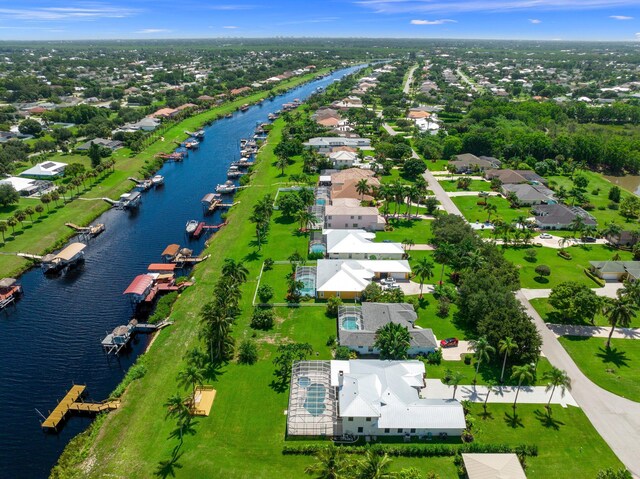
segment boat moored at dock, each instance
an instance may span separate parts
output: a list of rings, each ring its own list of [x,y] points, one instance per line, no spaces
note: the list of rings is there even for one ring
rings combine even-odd
[[[188,235],[193,235],[198,225],[198,221],[196,220],[190,220],[186,223],[185,230]]]
[[[158,174],[153,177],[152,177],[151,181],[154,187],[156,187],[164,185],[164,176]]]
[[[236,190],[236,186],[233,182],[228,180],[224,184],[220,184],[216,186],[216,192],[222,194],[230,194],[235,192]]]
[[[121,209],[133,209],[138,207],[140,203],[141,199],[141,193],[138,191],[131,191],[133,192],[122,194],[119,200],[117,203],[117,207]]]
[[[239,169],[237,165],[231,165],[228,170],[227,173],[227,178],[237,178],[243,175],[244,173]]]

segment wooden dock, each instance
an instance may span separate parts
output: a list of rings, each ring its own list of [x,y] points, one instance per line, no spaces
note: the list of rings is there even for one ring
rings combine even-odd
[[[41,423],[42,429],[56,430],[70,412],[83,412],[95,414],[117,409],[120,405],[120,400],[106,401],[98,403],[86,403],[82,401],[82,396],[86,388],[86,385],[73,385],[72,387],[45,420]]]

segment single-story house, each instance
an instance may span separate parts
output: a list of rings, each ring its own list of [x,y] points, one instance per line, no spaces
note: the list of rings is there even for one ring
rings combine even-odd
[[[39,163],[34,166],[33,167],[22,172],[19,176],[30,177],[47,178],[51,178],[63,175],[65,168],[68,164],[60,162],[49,161],[47,162]]]
[[[379,351],[375,346],[376,332],[382,327],[389,323],[395,323],[406,327],[409,331],[411,344],[408,352],[409,356],[415,356],[419,354],[425,354],[435,351],[438,347],[437,340],[431,329],[419,329],[414,327],[417,315],[413,306],[407,303],[379,303],[365,302],[360,306],[347,305],[339,307],[338,318],[338,334],[339,344],[359,353],[367,355],[379,355]]]
[[[368,284],[373,281],[390,277],[402,281],[408,281],[412,270],[407,260],[365,260],[321,259],[317,261],[316,272],[316,293],[318,298],[326,299],[332,297],[339,297],[345,299],[358,299]]]
[[[500,168],[502,162],[496,158],[484,156],[478,157],[469,153],[462,154],[456,155],[456,159],[449,162],[449,164],[454,165],[457,173],[472,173],[476,171],[484,171],[488,169],[493,169]]]
[[[0,184],[9,184],[22,196],[30,196],[51,187],[52,183],[48,181],[17,177],[8,177],[0,180]]]
[[[584,226],[597,226],[596,219],[583,209],[577,206],[571,207],[561,204],[557,204],[537,205],[533,207],[534,218],[536,223],[539,228],[557,230],[570,228],[576,217],[581,216]]]
[[[351,168],[358,161],[358,157],[356,153],[345,151],[337,151],[329,154],[329,158],[334,168]]]
[[[125,124],[117,130],[126,132],[143,131],[153,131],[161,124],[159,119],[150,117],[146,117],[134,123]]]
[[[163,108],[150,115],[148,115],[148,117],[153,118],[172,118],[178,114],[180,112],[176,109],[170,108]]]
[[[374,231],[383,230],[386,225],[386,221],[384,217],[380,215],[377,208],[373,207],[365,207],[357,205],[347,204],[343,205],[335,199],[332,204],[325,206],[325,220],[324,229],[362,229],[370,231]],[[353,202],[359,202],[354,199]]]
[[[533,185],[526,183],[518,183],[514,184],[502,184],[502,193],[506,196],[512,193],[515,195],[520,205],[528,205],[526,206],[545,204],[554,201],[553,191],[542,185]]]
[[[485,179],[490,180],[497,178],[500,180],[502,184],[514,184],[527,183],[547,185],[547,180],[531,170],[494,169],[485,170]]]
[[[590,261],[590,268],[592,272],[602,279],[608,281],[622,281],[627,279],[635,281],[640,277],[640,261]]]
[[[371,149],[371,140],[367,138],[361,138],[325,137],[316,137],[310,139],[304,143],[304,146],[315,149],[320,153],[329,154],[332,150],[332,148],[343,146],[364,149]]]
[[[518,457],[515,453],[463,453],[462,456],[467,479],[526,479],[526,476]]]
[[[404,361],[350,360],[348,361],[332,361],[332,386],[338,388],[338,412],[344,434],[357,435],[423,436],[445,434],[453,436],[460,436],[465,428],[466,423],[462,406],[457,400],[426,399],[420,398],[420,390],[424,388],[425,367],[423,362],[414,360]]]
[[[108,148],[114,151],[122,147],[124,142],[116,140],[110,140],[101,138],[97,138],[87,142],[76,148],[77,150],[82,151],[88,151],[92,144],[96,144],[106,148]]]
[[[394,259],[398,260],[403,259],[405,252],[401,243],[372,242],[375,238],[375,233],[368,232],[360,229],[330,229],[323,232],[326,248],[326,254],[329,259]]]

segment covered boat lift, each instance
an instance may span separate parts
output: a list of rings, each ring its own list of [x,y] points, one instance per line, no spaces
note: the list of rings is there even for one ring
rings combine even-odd
[[[134,279],[123,293],[125,295],[130,295],[131,303],[139,303],[145,300],[153,288],[154,282],[154,277],[149,274],[142,274],[135,277]]]
[[[56,254],[49,254],[43,257],[41,267],[45,273],[59,271],[65,267],[74,265],[84,260],[84,250],[87,246],[83,243],[75,242],[77,243],[72,243],[58,253]]]

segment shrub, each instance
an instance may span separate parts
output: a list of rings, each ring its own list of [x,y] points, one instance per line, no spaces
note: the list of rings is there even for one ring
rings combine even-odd
[[[465,354],[464,357],[464,364],[466,365],[470,365],[473,357],[472,354]]]
[[[612,210],[619,210],[619,206],[618,203],[614,202],[609,202],[611,203],[608,203],[607,207]]]
[[[444,318],[448,317],[450,311],[450,307],[451,301],[445,296],[441,296],[438,300],[437,313],[436,313],[439,317]]]
[[[258,358],[258,350],[257,345],[254,340],[248,339],[244,339],[240,344],[238,350],[238,363],[251,365],[257,362]]]
[[[336,339],[337,341],[336,335],[333,335],[333,334],[329,336],[326,342],[326,346],[333,347],[336,343]]]
[[[538,449],[536,445],[523,445],[513,446],[505,444],[474,443],[463,444],[412,444],[399,446],[379,443],[371,446],[340,446],[341,452],[351,455],[361,455],[370,450],[379,455],[386,455],[394,457],[453,457],[463,453],[515,453],[519,455],[534,457],[538,455]],[[330,447],[325,443],[298,444],[285,445],[282,450],[282,455],[297,455],[312,456]]]
[[[562,250],[560,250],[557,252],[558,256],[559,256],[567,260],[571,260],[572,258],[571,254],[566,251]]]
[[[589,202],[585,202],[587,203],[584,203],[580,206],[586,211],[591,211],[595,209],[595,205]]]
[[[178,292],[174,291],[160,298],[157,303],[154,313],[149,317],[148,322],[154,324],[163,320],[169,317],[172,307],[178,296]]]
[[[440,365],[442,361],[443,357],[442,351],[439,347],[432,352],[429,352],[426,356],[426,360],[428,364],[435,365]]]
[[[344,346],[337,346],[335,350],[335,354],[334,355],[336,360],[346,360],[351,359],[352,353],[352,352],[348,347]]]
[[[338,314],[338,310],[339,308],[342,304],[342,300],[338,297],[332,297],[328,299],[327,304],[326,312],[327,316],[337,318]]]
[[[266,271],[271,270],[273,266],[274,262],[274,260],[270,258],[266,258],[264,261],[264,263],[263,270]]]
[[[534,248],[530,248],[525,251],[524,256],[525,260],[529,262],[535,262],[537,257],[537,252]]]
[[[472,443],[474,439],[474,437],[472,433],[467,429],[465,429],[462,434],[461,437],[462,442],[465,443]]]
[[[273,309],[269,308],[262,308],[259,307],[255,308],[252,316],[250,325],[252,329],[268,330],[272,328],[274,323],[274,319],[275,315]]]
[[[324,257],[324,253],[320,252],[312,252],[308,254],[308,259],[313,261],[314,260],[323,259]]]
[[[546,265],[538,265],[535,269],[535,271],[538,276],[545,277],[550,276],[551,272],[550,267]]]
[[[261,303],[268,303],[272,299],[274,295],[274,291],[272,287],[271,286],[267,284],[262,284],[258,289],[257,293]]]

